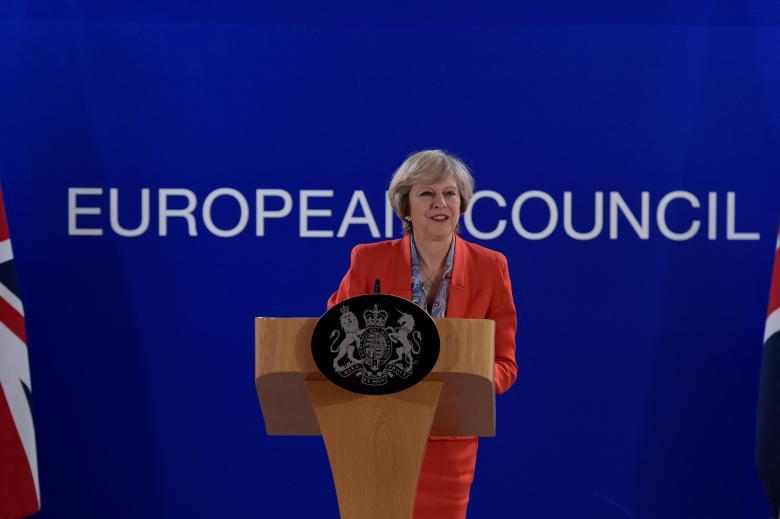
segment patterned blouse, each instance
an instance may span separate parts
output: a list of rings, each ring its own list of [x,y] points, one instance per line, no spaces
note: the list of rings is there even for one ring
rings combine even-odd
[[[441,282],[430,311],[427,307],[428,294],[425,289],[425,276],[419,262],[419,258],[417,253],[413,235],[412,234],[411,241],[412,285],[412,298],[413,302],[428,312],[433,317],[437,318],[446,316],[448,297],[450,286],[454,255],[455,238],[454,234],[449,250],[444,268],[441,274]]]

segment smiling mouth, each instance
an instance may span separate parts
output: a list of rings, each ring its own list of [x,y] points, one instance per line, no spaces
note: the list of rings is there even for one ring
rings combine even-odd
[[[443,222],[449,220],[449,217],[444,215],[439,215],[430,217],[428,217],[432,220],[439,222]]]

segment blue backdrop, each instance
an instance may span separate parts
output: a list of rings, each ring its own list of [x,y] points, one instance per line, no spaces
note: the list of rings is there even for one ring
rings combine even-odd
[[[586,518],[765,518],[769,512],[753,469],[755,400],[780,194],[780,7],[750,0],[722,7],[703,2],[586,6],[578,2],[534,3],[521,7],[459,9],[449,5],[371,7],[192,2],[14,2],[0,7],[1,174],[28,329],[44,517],[337,517],[337,504],[322,439],[266,437],[253,383],[253,316],[318,316],[346,270],[352,245],[386,237],[384,191],[394,169],[411,151],[442,147],[462,157],[473,170],[478,189],[497,193],[476,203],[462,235],[507,254],[519,313],[517,384],[497,400],[498,436],[481,441],[470,512],[473,517]],[[170,210],[192,206],[192,223],[159,210],[163,201]],[[122,236],[111,220],[112,205],[123,228],[140,228],[136,236]],[[474,230],[487,231],[506,225],[493,239],[476,240]],[[583,233],[603,224],[589,239],[575,239],[564,223]],[[332,231],[333,237],[309,237],[310,231]]]

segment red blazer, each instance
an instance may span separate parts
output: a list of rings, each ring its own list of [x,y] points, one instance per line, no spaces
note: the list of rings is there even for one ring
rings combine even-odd
[[[456,237],[452,276],[446,315],[453,318],[469,318],[490,319],[496,322],[494,382],[497,394],[505,391],[514,383],[517,373],[517,365],[515,359],[515,339],[517,319],[506,258],[502,254]],[[382,292],[402,297],[411,300],[411,258],[410,239],[407,234],[404,238],[355,246],[351,254],[351,264],[338,289],[329,299],[328,308],[348,298],[373,292],[375,280],[380,279]]]

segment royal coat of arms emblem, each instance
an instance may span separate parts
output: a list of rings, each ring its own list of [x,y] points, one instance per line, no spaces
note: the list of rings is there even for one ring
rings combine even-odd
[[[393,393],[410,387],[428,374],[438,358],[439,348],[438,330],[429,315],[411,302],[398,297],[381,294],[372,294],[349,299],[334,307],[322,317],[315,328],[312,340],[312,349],[315,361],[322,372],[331,380],[346,389],[360,393],[375,394]]]

